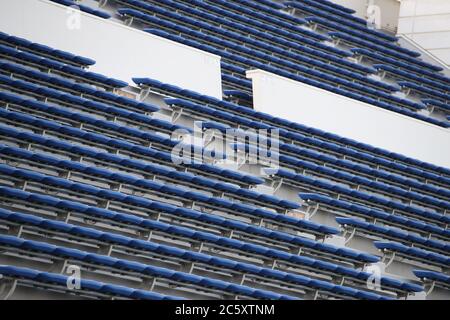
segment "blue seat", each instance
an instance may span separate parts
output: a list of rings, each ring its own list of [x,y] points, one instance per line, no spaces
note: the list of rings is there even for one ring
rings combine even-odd
[[[422,99],[422,101],[425,105],[429,106],[436,107],[442,110],[446,113],[450,113],[450,104],[446,104],[438,100],[432,99]]]
[[[448,82],[438,77],[436,79],[432,79],[425,74],[420,76],[414,73],[408,72],[399,68],[397,68],[387,64],[374,64],[373,67],[380,73],[384,72],[393,75],[393,77],[402,79],[405,78],[409,80],[413,81],[419,84],[424,84],[441,89],[445,91],[448,91],[450,87]]]
[[[65,132],[72,136],[76,136],[103,144],[126,149],[128,150],[137,151],[143,154],[149,154],[154,157],[156,155],[168,161],[172,161],[173,160],[171,155],[163,152],[158,152],[147,147],[142,147],[131,144],[123,140],[107,139],[100,135],[92,133],[86,133],[82,130],[60,126],[52,122],[40,119],[38,120],[28,116],[21,114],[0,110],[0,116],[6,116],[18,120],[31,122],[34,124],[38,124],[47,128],[50,128],[58,132]],[[209,172],[216,173],[220,176],[228,177],[241,182],[243,181],[250,184],[260,184],[264,181],[260,178],[259,178],[229,170],[217,168],[217,167],[205,164],[196,164],[194,163],[189,166],[200,168]],[[145,136],[147,137],[157,138],[157,141],[170,141],[167,139],[160,140],[156,135],[149,134]]]
[[[329,32],[328,34],[332,37],[336,39],[341,39],[352,44],[365,48],[372,49],[376,51],[381,52],[389,56],[414,63],[422,66],[421,61],[416,59],[420,54],[405,48],[403,48],[395,44],[387,43],[384,41],[378,41],[375,39],[370,39],[370,41],[358,37],[354,34],[348,34],[344,32]],[[337,28],[337,24],[331,24],[330,22],[326,22],[326,25],[331,26]],[[323,20],[315,19],[311,21],[319,21],[321,24]]]
[[[428,77],[449,83],[449,79],[433,70],[430,70],[421,66],[416,66],[409,63],[392,58],[364,48],[354,48],[349,50],[356,56],[361,55],[367,57],[376,61],[386,63],[390,65],[404,69],[407,71],[411,71],[420,75],[424,75]]]
[[[429,264],[433,264],[442,265],[446,267],[450,266],[450,257],[444,255],[431,252],[421,249],[406,246],[400,243],[394,242],[375,241],[374,244],[379,250],[384,251],[388,251],[399,252],[409,257],[414,260],[419,259],[424,262]]]
[[[359,86],[353,82],[345,81],[337,77],[324,74],[320,71],[302,68],[302,66],[298,64],[294,64],[262,53],[227,41],[220,40],[219,38],[211,36],[206,36],[200,33],[196,32],[195,35],[213,42],[220,43],[227,46],[230,46],[240,51],[247,52],[253,56],[255,55],[263,59],[276,60],[279,64],[284,64],[292,68],[297,69],[307,74],[312,74],[318,77],[326,78],[330,81],[336,82],[340,82],[347,86],[356,87],[362,90],[370,90],[365,86]],[[331,65],[310,59],[305,58],[282,50],[285,55],[291,55],[298,61],[306,59],[310,63],[316,64],[324,68],[331,69],[340,74],[346,74],[361,81],[369,83],[375,86],[379,86],[388,91],[396,91],[397,88],[359,75],[354,73],[337,68]],[[137,12],[137,11],[129,9],[119,9],[120,14],[134,15],[138,15],[140,18],[153,23],[164,24],[169,24],[163,20]],[[205,46],[197,43],[199,48],[216,53],[216,50],[209,46],[205,47]],[[162,12],[169,16],[173,16],[177,14],[158,8],[153,9]],[[262,46],[260,42],[235,35],[236,38],[242,39],[247,42],[252,41],[257,43]],[[180,30],[185,30],[186,28],[175,25],[169,23],[171,27]],[[187,44],[192,44],[193,42],[189,40],[181,40],[178,36],[178,40]],[[228,55],[220,49],[218,53],[224,56]],[[155,32],[155,30],[146,30],[150,32]],[[386,99],[393,98],[387,95]],[[276,48],[271,47],[271,49],[277,51]],[[216,32],[222,32],[219,28]],[[307,81],[307,77],[302,80]],[[195,33],[192,30],[190,34]],[[190,18],[183,18],[186,20]]]
[[[428,280],[441,282],[446,284],[450,284],[450,276],[449,276],[445,274],[433,271],[423,270],[415,270],[413,271],[416,276],[417,277],[424,280]]]
[[[87,66],[94,65],[96,62],[92,59],[80,56],[67,52],[59,50],[40,44],[34,43],[23,38],[16,37],[2,32],[0,34],[0,39],[5,45],[12,46],[18,46],[22,50],[26,52],[36,52],[43,55],[48,56],[58,61],[62,61],[71,64],[79,66]]]
[[[114,285],[86,279],[81,279],[80,284],[81,290],[97,292],[113,296],[120,296],[129,298],[131,297],[139,299],[156,300],[180,300],[180,297],[164,295],[152,292]],[[58,289],[67,290],[67,285],[68,277],[63,275],[38,271],[38,270],[7,265],[0,266],[0,274],[8,277],[17,278],[19,281],[24,278],[30,280],[37,281],[43,283],[56,284],[62,286]]]
[[[362,24],[367,24],[367,21],[351,14],[355,12],[351,9],[348,9],[342,6],[336,5],[334,3],[327,1],[319,1],[303,0],[299,0],[296,2],[300,2],[310,6],[315,7],[321,10],[329,12],[330,14],[334,14],[341,17],[348,19],[348,20]]]
[[[309,177],[281,169],[276,172],[276,175],[285,178],[290,179],[301,184],[311,184],[319,188],[334,192],[340,194],[347,195],[357,199],[361,199],[361,201],[368,201],[392,208],[394,210],[400,210],[405,214],[414,216],[425,217],[428,219],[433,220],[438,224],[447,224],[450,220],[449,218],[442,214],[434,212],[430,210],[421,209],[401,203],[401,202],[389,200],[384,198],[341,186],[328,182],[323,181],[317,178]],[[417,199],[428,202],[432,202],[435,204],[439,203],[443,208],[447,208],[448,204],[444,201],[434,200],[430,197],[419,196],[418,194],[404,191],[408,195]],[[396,187],[388,187],[389,192],[396,192]],[[379,184],[377,182],[368,184],[372,187]],[[380,183],[381,187],[387,188],[386,186]]]
[[[306,263],[311,266],[315,263],[323,268],[336,270],[336,266],[332,264],[317,261],[309,258],[295,256],[286,253],[282,254],[279,250],[269,250],[257,245],[248,244],[244,244],[239,241],[217,237],[213,237],[211,238],[205,238],[217,243],[232,247],[236,247],[242,250],[249,250],[256,253],[264,255],[268,255],[275,258],[287,259],[297,263]],[[81,227],[71,227],[64,224],[64,231],[72,232],[96,239],[105,238],[106,233],[97,231],[90,232],[89,229]],[[77,250],[75,251],[68,251],[60,252],[66,255],[75,253],[84,259],[93,259],[97,263],[111,265],[111,260],[95,256],[86,257]],[[13,213],[6,210],[0,210],[0,218],[13,219],[16,221],[24,221],[22,216],[28,216],[24,214]],[[166,246],[159,245],[158,250],[169,254],[182,255],[184,250],[176,249],[172,249]],[[144,241],[133,240],[133,247],[142,247],[148,250],[148,242]],[[121,237],[118,239],[110,236],[106,238],[110,241],[117,241],[121,243],[131,242],[127,241],[126,237]],[[39,219],[33,223],[35,224],[42,225],[49,225],[43,223],[48,220],[43,219]],[[187,229],[182,227],[172,227],[172,230],[175,231],[179,234],[181,231]],[[195,232],[196,236],[204,239],[205,232]],[[222,264],[226,262],[228,265],[237,266],[233,263],[220,260],[213,260]],[[352,274],[348,268],[341,268],[339,272],[344,272]],[[269,276],[274,277],[278,273],[273,273]],[[157,222],[153,223],[163,225],[163,223]],[[192,234],[187,235],[191,238]],[[206,259],[204,256],[202,260]],[[247,266],[247,271],[249,267]]]
[[[443,228],[417,220],[403,217],[398,215],[388,214],[380,210],[372,209],[362,205],[353,204],[347,201],[337,200],[325,195],[310,193],[300,193],[300,198],[307,202],[319,203],[325,204],[328,206],[344,209],[360,216],[362,215],[369,218],[375,218],[386,221],[388,225],[391,223],[415,230],[427,235],[430,233],[440,235],[445,238],[449,236],[450,232]]]
[[[435,88],[430,88],[423,85],[419,85],[415,83],[407,81],[399,81],[398,84],[403,88],[409,89],[420,93],[423,95],[425,95],[435,99],[441,99],[441,101],[444,105],[444,102],[450,100],[450,95],[434,89]]]
[[[124,260],[93,254],[87,254],[79,250],[72,249],[68,249],[40,243],[33,241],[28,241],[27,243],[34,250],[39,250],[43,246],[48,251],[53,248],[52,253],[57,255],[61,255],[75,259],[79,259],[82,261],[88,261],[92,263],[109,266],[109,267],[125,269],[154,276],[170,278],[175,280],[194,283],[221,290],[229,291],[230,287],[226,282],[187,274],[158,267],[146,265],[141,263]],[[250,291],[248,287],[237,285],[233,285],[232,291],[239,293],[246,294]],[[258,293],[277,298],[289,297],[287,296],[277,295],[261,289]],[[254,297],[254,292],[249,295]],[[4,240],[1,237],[0,240]]]
[[[389,227],[372,224],[359,219],[337,217],[336,219],[339,224],[356,228],[364,230],[378,234],[382,238],[390,239],[394,238],[398,242],[414,243],[419,246],[422,246],[431,251],[436,250],[441,251],[450,252],[450,247],[447,243],[442,241],[425,238],[415,234],[396,228]]]
[[[0,60],[0,65],[6,70],[10,70],[11,72],[21,74],[33,79],[51,84],[69,90],[74,90],[93,95],[97,98],[105,99],[110,101],[115,104],[130,106],[150,112],[154,112],[159,110],[158,107],[141,102],[128,98],[116,95],[109,92],[98,90],[89,85],[77,83],[71,80],[64,78],[47,74],[16,64],[4,60]],[[51,93],[55,94],[55,91],[49,91],[38,85],[32,92],[40,90],[46,93]],[[23,81],[10,82],[10,84],[19,85],[24,85]],[[7,81],[5,80],[2,75],[2,81]]]

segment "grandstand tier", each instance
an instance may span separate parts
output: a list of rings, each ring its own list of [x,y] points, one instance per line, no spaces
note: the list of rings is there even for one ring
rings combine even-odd
[[[128,81],[92,71],[96,60],[0,31],[0,40],[0,298],[5,299],[247,299],[281,300],[320,299],[354,300],[450,299],[450,168],[440,166],[254,110],[252,83],[246,76],[247,70],[260,69],[323,89],[447,130],[450,126],[450,80],[440,67],[424,60],[420,53],[400,46],[396,35],[369,28],[365,20],[354,15],[355,11],[327,0],[272,1],[234,0],[152,0],[54,1],[55,5],[70,6],[102,21],[114,22],[220,56],[223,97],[219,99],[156,79],[145,71]],[[72,287],[70,270],[80,272],[79,286]]]

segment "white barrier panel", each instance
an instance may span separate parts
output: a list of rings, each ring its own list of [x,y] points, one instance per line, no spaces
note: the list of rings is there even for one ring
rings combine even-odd
[[[253,80],[253,96],[255,110],[339,135],[423,161],[450,168],[450,130],[418,120],[330,92],[260,70],[247,71],[247,77]]]
[[[0,31],[56,48],[94,59],[97,63],[90,70],[132,83],[131,77],[148,77],[152,78],[221,99],[222,95],[220,57],[212,54],[155,36],[123,25],[117,22],[104,19],[78,11],[74,15],[74,9],[44,0],[0,0]]]
[[[403,0],[401,3],[401,8],[399,20],[398,33],[405,36],[437,58],[449,68],[450,66],[450,1],[446,0]]]

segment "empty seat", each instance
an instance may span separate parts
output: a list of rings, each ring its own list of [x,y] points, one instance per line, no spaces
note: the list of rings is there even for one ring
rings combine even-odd
[[[93,65],[96,63],[95,60],[86,57],[80,56],[64,51],[50,47],[45,45],[32,42],[25,39],[4,33],[0,31],[0,43],[4,44],[4,45],[17,48],[21,50],[34,53],[69,64],[77,66],[85,67]]]
[[[64,292],[67,294],[80,294],[94,298],[118,298],[133,299],[156,300],[180,300],[180,297],[170,296],[158,294],[153,292],[136,289],[90,280],[80,279],[80,289],[76,290],[68,289],[67,284],[70,278],[64,275],[51,273],[20,267],[8,265],[2,265],[0,268],[0,275],[2,275],[0,282],[4,282],[11,280],[16,281],[16,287],[24,286],[28,288],[30,287],[40,288],[44,287],[47,291]],[[14,294],[13,290],[10,294]]]
[[[355,231],[369,235],[374,235],[380,239],[385,239],[415,246],[431,251],[435,251],[442,254],[448,254],[450,251],[450,246],[447,242],[426,238],[410,232],[397,228],[380,225],[369,223],[362,219],[337,217],[336,220],[342,227],[349,231],[350,236]]]
[[[446,270],[450,265],[450,257],[442,254],[427,251],[422,249],[411,247],[406,246],[397,242],[393,242],[375,241],[374,244],[377,248],[385,254],[394,253],[398,256],[403,257],[407,259],[420,261],[426,264],[439,266]]]

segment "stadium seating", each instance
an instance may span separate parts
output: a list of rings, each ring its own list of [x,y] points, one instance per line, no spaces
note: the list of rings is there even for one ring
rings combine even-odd
[[[222,100],[151,78],[152,74],[136,74],[131,83],[89,70],[95,60],[0,32],[0,272],[1,299],[28,297],[108,299],[259,299],[270,300],[315,299],[354,299],[381,300],[450,297],[449,275],[450,243],[450,168],[442,167],[254,110],[251,81],[245,77],[248,70],[260,69],[388,110],[446,129],[450,128],[450,81],[441,68],[422,59],[420,53],[400,46],[396,36],[369,28],[365,20],[355,16],[353,10],[326,0],[271,1],[235,0],[117,0],[81,2],[57,0],[51,5],[75,7],[97,20],[106,19],[221,56]],[[68,265],[75,265],[82,271],[81,289],[69,289]],[[225,141],[222,135],[231,129],[237,137],[226,146],[229,153],[210,151]],[[189,139],[200,129],[209,139],[207,146],[198,146]],[[277,130],[277,138],[256,136],[256,129]]]
[[[7,33],[0,32],[0,40],[2,45],[19,49],[23,52],[37,53],[38,55],[62,62],[66,64],[71,65],[83,67],[87,67],[95,64],[96,62],[92,59],[80,56],[75,55],[71,53],[52,48],[41,44],[32,42],[22,38],[6,34]]]
[[[38,271],[31,269],[5,265],[0,265],[0,273],[5,281],[9,281],[14,284],[9,286],[15,288],[22,286],[29,289],[30,287],[40,289],[57,292],[66,291],[66,294],[78,294],[84,298],[99,299],[128,299],[151,300],[181,300],[178,297],[162,295],[152,292],[114,285],[91,280],[80,280],[80,287],[81,293],[76,291],[67,289],[67,285],[68,277],[63,275]],[[9,298],[12,292],[8,292],[3,298]]]
[[[214,115],[220,115],[227,118],[218,122],[225,122],[231,118],[234,125],[239,124],[244,128],[249,126],[245,118],[254,120],[251,127],[258,128],[268,128],[275,127],[280,128],[280,137],[295,147],[303,142],[309,148],[322,151],[328,149],[331,154],[338,156],[345,153],[346,159],[356,160],[369,165],[375,165],[387,170],[392,169],[403,174],[423,175],[423,178],[437,180],[445,178],[450,172],[447,168],[442,168],[397,154],[380,149],[338,136],[283,119],[224,101],[201,95],[194,92],[148,78],[135,78],[134,82],[144,88],[150,88],[162,94],[182,99],[165,100],[170,104],[175,104],[192,109],[196,108],[209,113],[207,106],[213,107]],[[227,111],[225,113],[219,111]]]
[[[149,32],[208,51],[221,55],[226,62],[244,68],[259,68],[366,102],[446,127],[445,122],[416,113],[425,106],[419,101],[399,98],[389,93],[398,91],[398,87],[371,79],[367,74],[374,73],[373,69],[363,65],[348,62],[340,57],[334,57],[318,51],[306,50],[291,41],[292,37],[281,41],[261,32],[262,21],[267,23],[262,30],[272,27],[266,22],[271,21],[281,29],[288,31],[292,34],[305,34],[306,29],[297,27],[305,21],[290,21],[293,16],[283,14],[266,4],[259,5],[251,1],[214,1],[214,5],[211,3],[192,0],[189,5],[184,2],[168,0],[158,1],[121,0],[116,2],[118,6],[118,13],[130,22],[137,20],[152,27]],[[440,77],[436,72],[442,69],[418,60],[419,54],[386,41],[395,41],[397,39],[367,28],[364,24],[359,24],[358,28],[363,28],[366,32],[374,33],[384,39],[371,36],[366,40],[360,40],[364,33],[359,31],[356,36],[350,36],[358,47],[350,50],[366,50],[375,46],[374,41],[379,43],[375,54],[424,71]],[[245,75],[236,73],[230,78],[229,70],[224,70],[223,78],[226,85],[230,85],[230,89],[236,89],[250,93],[245,87]],[[297,54],[283,48],[288,47],[308,54],[308,58],[303,54]],[[308,36],[317,40],[321,34],[308,32]],[[304,6],[314,9],[311,5],[295,2],[293,6]],[[254,40],[245,36],[250,32],[259,38]],[[348,36],[341,33],[330,32],[330,36]],[[324,59],[325,64],[321,64],[317,57]],[[364,51],[353,51],[354,56]],[[338,89],[328,86],[339,84]],[[231,19],[222,19],[225,14]],[[302,73],[312,77],[301,77]],[[283,10],[288,7],[282,6],[278,10]],[[323,19],[316,16],[310,19]],[[332,8],[333,14],[338,9]],[[359,87],[358,84],[367,84]],[[320,13],[326,12],[320,9]],[[353,26],[355,22],[349,22]],[[221,50],[226,47],[227,51]]]

